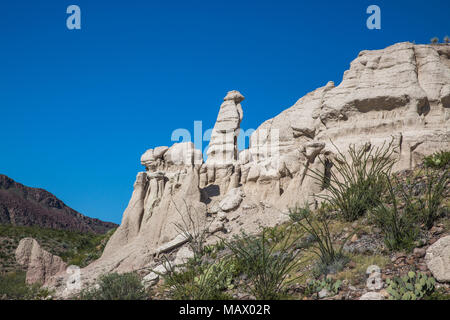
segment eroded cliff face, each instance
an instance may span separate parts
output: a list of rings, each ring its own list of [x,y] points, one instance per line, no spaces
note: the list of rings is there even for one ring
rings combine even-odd
[[[185,244],[187,239],[174,224],[184,222],[189,213],[198,226],[209,228],[209,235],[219,232],[224,237],[238,233],[243,229],[248,233],[257,232],[260,226],[273,225],[287,219],[287,208],[314,199],[314,194],[324,191],[306,174],[312,168],[324,170],[317,158],[332,156],[336,151],[333,143],[341,150],[346,150],[350,144],[361,145],[368,142],[376,147],[392,139],[398,148],[396,170],[412,167],[424,156],[441,149],[450,149],[450,45],[416,45],[409,43],[399,43],[382,50],[362,51],[344,74],[341,84],[337,87],[331,82],[301,98],[293,106],[263,123],[251,136],[249,149],[237,152],[236,140],[243,115],[241,103],[245,98],[237,91],[230,91],[223,100],[212,135],[207,160],[203,162],[201,151],[195,149],[193,143],[178,143],[170,147],[158,147],[145,152],[140,161],[147,169],[138,174],[131,199],[121,225],[109,241],[101,258],[82,270],[82,282],[89,283],[105,272],[125,272],[154,266],[154,258],[160,254],[177,248]],[[216,237],[209,237],[208,242],[215,241]],[[57,283],[64,283],[60,278]]]
[[[270,179],[275,188],[275,181],[280,181],[279,194],[282,200],[275,196],[274,202],[282,205],[294,205],[299,195],[320,191],[313,187],[307,177],[300,183],[308,166],[316,165],[315,158],[318,154],[325,155],[337,152],[330,142],[331,140],[341,150],[346,150],[350,144],[361,145],[369,141],[372,145],[380,145],[390,137],[394,138],[400,153],[396,169],[402,169],[414,166],[422,157],[439,149],[449,147],[449,135],[448,131],[450,115],[449,93],[450,87],[450,45],[414,45],[410,43],[400,43],[382,50],[362,51],[345,72],[341,84],[337,87],[331,82],[301,98],[295,105],[262,124],[252,136],[251,155],[257,161],[250,161],[243,170],[244,188],[249,191],[258,189],[261,179],[274,174],[274,179]],[[280,138],[274,147],[269,138],[274,130]],[[274,150],[277,155],[265,157],[266,150]],[[261,194],[261,200],[267,196],[258,191],[254,194]]]

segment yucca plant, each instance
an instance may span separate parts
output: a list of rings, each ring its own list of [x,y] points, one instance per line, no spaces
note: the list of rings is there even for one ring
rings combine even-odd
[[[423,222],[429,230],[430,229],[441,213],[441,205],[444,199],[444,192],[450,178],[450,170],[447,170],[442,173],[436,172],[433,173],[429,172],[427,174],[427,190],[424,199],[419,198],[418,200],[422,207],[424,208],[422,216]]]
[[[348,260],[348,259],[343,253],[343,249],[347,241],[354,233],[350,234],[341,244],[340,246],[336,248],[333,243],[333,239],[329,227],[329,220],[325,212],[320,212],[315,215],[310,209],[308,204],[306,204],[302,207],[297,207],[293,209],[290,209],[290,217],[300,229],[313,237],[314,241],[314,247],[313,251],[318,257],[320,261],[319,268],[322,271],[319,273],[328,273],[337,271],[343,267]]]
[[[426,168],[424,177],[425,189],[424,195],[414,195],[413,190],[415,187],[417,178],[423,175],[423,171],[419,171],[416,177],[406,183],[408,187],[405,188],[401,183],[397,182],[398,188],[405,205],[404,211],[407,215],[416,217],[419,222],[424,224],[428,230],[431,228],[436,220],[440,217],[443,209],[442,205],[444,198],[444,193],[447,185],[450,179],[450,170],[448,169],[442,171]]]
[[[379,204],[381,196],[385,190],[385,174],[390,174],[392,168],[396,161],[394,154],[397,150],[393,146],[393,138],[388,144],[384,143],[379,147],[374,147],[369,144],[366,144],[358,148],[351,144],[348,150],[348,156],[346,156],[335,146],[337,153],[335,157],[329,159],[319,158],[324,168],[332,168],[329,170],[315,170],[311,169],[309,175],[323,188],[329,190],[329,195],[318,195],[318,197],[329,202],[331,206],[337,209],[345,221],[353,221],[359,218],[369,209]]]
[[[388,188],[388,192],[386,201],[390,204],[381,203],[377,206],[371,209],[370,217],[373,223],[380,227],[383,231],[385,243],[388,248],[392,250],[410,249],[419,232],[417,211],[415,209],[415,203],[413,202],[411,194],[403,193],[405,204],[403,212],[400,209],[390,177],[386,175],[386,181]],[[397,185],[400,186],[400,184],[397,180]]]
[[[260,235],[254,236],[243,235],[239,237],[235,237],[232,241],[227,242],[227,246],[232,252],[240,270],[248,276],[248,290],[258,299],[266,300],[271,299],[278,299],[282,297],[288,284],[295,279],[287,280],[291,272],[297,269],[302,262],[298,257],[300,250],[295,250],[296,244],[299,237],[293,235],[291,228],[286,233],[284,239],[279,242],[268,239],[268,230],[264,229]]]

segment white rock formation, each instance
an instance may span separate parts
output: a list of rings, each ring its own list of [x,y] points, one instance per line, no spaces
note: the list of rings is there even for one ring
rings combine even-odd
[[[67,265],[61,258],[50,253],[41,248],[38,242],[32,238],[25,238],[20,241],[15,253],[16,261],[21,265],[25,266],[27,270],[26,277],[26,282],[30,284],[38,283],[45,284],[53,276],[66,270]]]
[[[238,91],[231,91],[225,96],[224,101],[220,107],[216,123],[213,129],[211,136],[209,147],[207,152],[208,158],[206,162],[209,165],[217,165],[218,167],[233,164],[238,158],[238,152],[236,142],[239,133],[240,123],[243,117],[243,111],[240,103],[245,99]]]
[[[87,284],[105,272],[126,272],[151,266],[156,255],[180,246],[185,242],[175,224],[184,224],[190,230],[193,226],[185,223],[188,212],[197,225],[218,232],[228,231],[227,236],[238,233],[244,228],[247,233],[256,232],[261,225],[273,225],[286,219],[287,207],[314,199],[314,194],[324,191],[307,174],[310,169],[325,170],[317,157],[332,157],[336,151],[331,141],[341,150],[346,150],[350,144],[362,145],[367,142],[374,146],[379,146],[393,137],[398,148],[396,170],[410,168],[418,163],[423,157],[441,149],[450,149],[450,45],[416,45],[409,43],[399,43],[382,50],[362,51],[344,74],[342,82],[337,86],[331,82],[299,99],[295,104],[275,117],[264,122],[251,136],[249,149],[238,153],[236,140],[243,115],[241,104],[244,98],[238,91],[229,91],[220,108],[209,146],[207,162],[203,163],[201,151],[195,149],[193,143],[179,143],[169,147],[159,147],[146,151],[140,160],[147,170],[138,174],[130,203],[124,213],[122,224],[109,241],[101,258],[82,270],[82,276]],[[213,236],[206,241],[213,242]]]
[[[223,102],[220,108],[216,123],[211,134],[211,138],[207,152],[208,157],[204,167],[206,169],[203,173],[205,176],[204,181],[208,183],[216,183],[221,192],[226,192],[228,188],[234,188],[238,186],[240,173],[236,164],[239,157],[237,147],[237,138],[239,134],[240,123],[243,117],[243,111],[240,103],[245,99],[238,91],[230,91],[225,97]]]

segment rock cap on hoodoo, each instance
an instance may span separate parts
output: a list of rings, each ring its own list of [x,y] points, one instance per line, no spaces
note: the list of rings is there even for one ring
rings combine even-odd
[[[241,102],[245,99],[243,95],[238,91],[236,90],[232,90],[231,92],[230,90],[224,98],[224,101],[231,100],[235,100],[233,101],[237,104]]]

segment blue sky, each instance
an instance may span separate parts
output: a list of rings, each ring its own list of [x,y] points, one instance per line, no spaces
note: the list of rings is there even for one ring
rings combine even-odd
[[[382,48],[400,41],[427,43],[434,36],[441,38],[450,33],[450,1],[286,1],[244,0],[213,1],[162,1],[23,0],[19,1],[2,1],[0,7],[0,172],[26,185],[47,189],[73,208],[86,215],[119,223],[130,196],[136,173],[143,170],[139,162],[140,156],[146,149],[161,145],[171,145],[171,132],[178,127],[193,130],[193,120],[203,121],[203,129],[211,128],[214,124],[222,99],[228,90],[237,89],[245,96],[243,129],[254,128],[293,104],[300,97],[331,80],[339,85],[343,73],[361,50]],[[81,9],[81,30],[67,30],[66,25],[66,7],[76,3]],[[367,30],[366,25],[366,7],[376,3],[381,9],[381,30]]]

